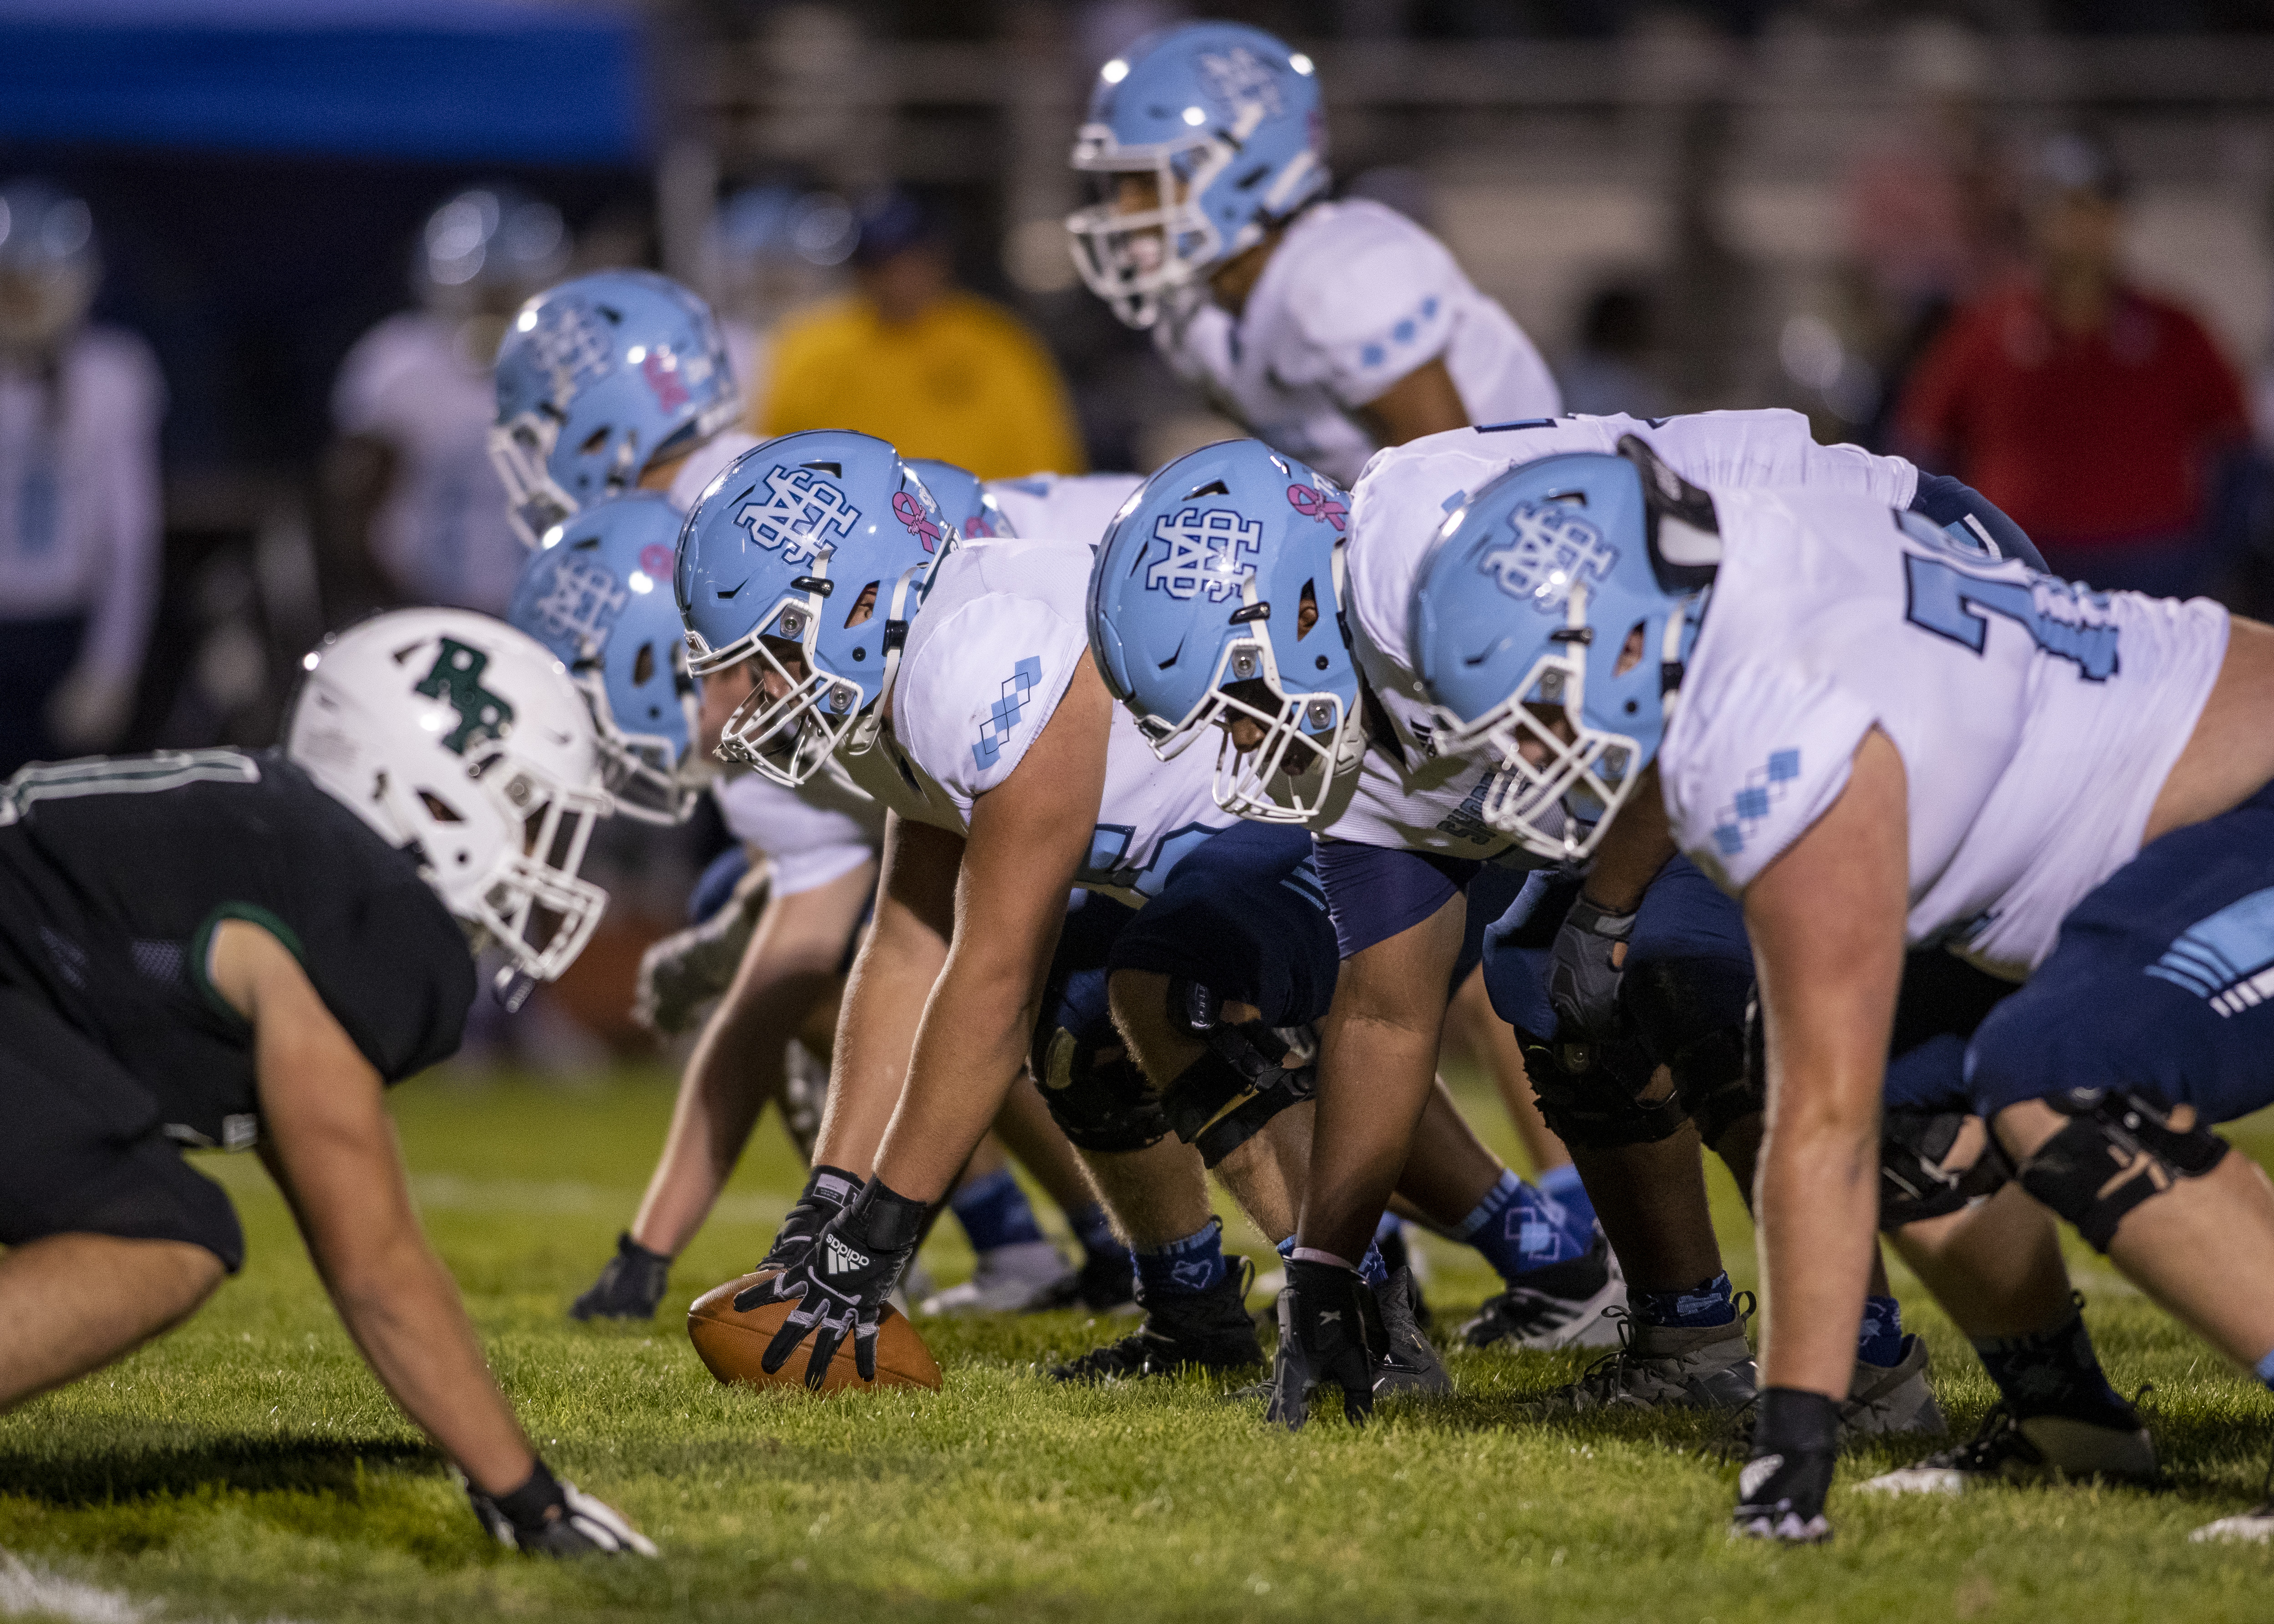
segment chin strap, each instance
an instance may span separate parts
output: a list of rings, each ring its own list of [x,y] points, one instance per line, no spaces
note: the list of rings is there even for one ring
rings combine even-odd
[[[892,697],[910,624],[909,592],[915,590],[915,607],[920,608],[931,583],[932,574],[953,548],[950,544],[933,559],[906,569],[895,583],[887,612],[882,645],[884,663],[877,697],[847,737],[847,750],[849,755],[863,755],[874,747],[881,728],[884,713]]]

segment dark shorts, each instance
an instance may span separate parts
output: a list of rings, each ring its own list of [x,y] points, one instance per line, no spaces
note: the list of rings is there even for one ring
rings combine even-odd
[[[1316,870],[1324,887],[1340,958],[1348,959],[1434,916],[1457,895],[1461,894],[1485,864],[1472,859],[1339,840],[1321,840],[1316,846]]]
[[[1214,835],[1178,861],[1159,894],[1136,911],[1101,895],[1085,894],[1067,915],[1051,971],[1043,1014],[1047,1026],[1087,1037],[1110,1030],[1106,982],[1116,970],[1148,971],[1199,983],[1223,999],[1257,1005],[1268,1026],[1300,1026],[1323,1018],[1330,1003],[1338,965],[1336,940],[1306,831],[1246,822]]]
[[[65,1232],[186,1242],[211,1252],[234,1274],[244,1261],[244,1239],[233,1208],[220,1187],[186,1166],[178,1147],[162,1134],[157,1101],[115,1058],[70,1026],[37,995],[0,985],[0,1120],[8,1124],[5,1171],[0,1173],[0,1244],[13,1246]]]
[[[1969,1111],[1964,1081],[1964,1062],[1968,1043],[1995,1007],[2021,990],[2017,984],[1995,978],[1938,948],[1916,951],[1907,956],[1892,1034],[1883,1096],[1886,1110],[1933,1114]]]
[[[2157,839],[2082,900],[2064,921],[2055,949],[2028,982],[1984,1019],[1967,1054],[1965,1086],[1975,1109],[1987,1116],[2017,1102],[2080,1088],[2129,1089],[2171,1105],[2190,1104],[2210,1123],[2230,1121],[2274,1103],[2274,785],[2230,812]]]

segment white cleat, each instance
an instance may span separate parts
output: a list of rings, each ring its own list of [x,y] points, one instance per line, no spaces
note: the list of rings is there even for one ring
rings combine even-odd
[[[2246,1512],[2218,1520],[2191,1531],[2190,1539],[2195,1542],[2228,1541],[2248,1541],[2263,1544],[2274,1538],[2274,1500],[2263,1502]]]
[[[971,1279],[922,1298],[920,1311],[924,1316],[1027,1312],[1048,1305],[1071,1284],[1076,1273],[1047,1239],[1002,1246],[980,1254]]]
[[[1522,1282],[1535,1277],[1527,1275],[1481,1305],[1475,1316],[1460,1327],[1457,1335],[1470,1347],[1505,1344],[1523,1349],[1607,1348],[1620,1343],[1620,1318],[1628,1305],[1626,1285],[1615,1253],[1599,1230],[1587,1256],[1540,1273],[1563,1284],[1563,1290],[1542,1289]]]
[[[1891,1494],[1920,1493],[1960,1494],[1988,1483],[2034,1483],[2097,1477],[2108,1481],[2153,1484],[2160,1476],[2154,1446],[2144,1426],[2111,1426],[2053,1416],[2037,1417],[2016,1422],[2002,1405],[1992,1410],[1974,1439],[1909,1466],[1879,1475],[1858,1485],[1865,1491]]]

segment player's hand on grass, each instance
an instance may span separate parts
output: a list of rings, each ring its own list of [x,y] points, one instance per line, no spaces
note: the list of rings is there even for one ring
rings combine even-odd
[[[1730,1536],[1792,1543],[1819,1543],[1832,1536],[1824,1507],[1834,1476],[1840,1432],[1840,1406],[1832,1399],[1810,1391],[1775,1387],[1762,1389],[1752,1432],[1751,1455],[1739,1475],[1738,1504],[1732,1516]]]
[[[840,1341],[852,1336],[857,1372],[863,1381],[875,1380],[876,1338],[886,1302],[921,1242],[930,1204],[903,1198],[872,1178],[848,1207],[828,1222],[815,1242],[770,1285],[776,1298],[798,1301],[761,1359],[761,1367],[769,1376],[779,1371],[810,1333],[812,1342],[803,1377],[809,1388],[820,1389]],[[768,1288],[758,1286],[736,1297],[738,1311],[759,1300],[754,1294]]]
[[[617,1253],[607,1261],[595,1284],[573,1302],[568,1312],[570,1320],[651,1320],[666,1288],[672,1259],[667,1254],[649,1251],[625,1231],[619,1236]]]
[[[620,1513],[599,1500],[560,1479],[539,1459],[523,1485],[506,1494],[492,1496],[466,1485],[473,1510],[486,1530],[508,1549],[560,1557],[591,1554],[657,1556],[656,1547]]]
[[[1277,1301],[1280,1342],[1275,1359],[1266,1418],[1295,1430],[1305,1425],[1313,1392],[1322,1383],[1340,1387],[1345,1417],[1353,1425],[1362,1425],[1373,1409],[1373,1382],[1387,1339],[1378,1333],[1378,1305],[1355,1270],[1329,1263],[1296,1259],[1286,1265],[1286,1283]]]
[[[1614,913],[1590,901],[1583,892],[1574,899],[1553,944],[1549,992],[1551,1004],[1569,1034],[1600,1037],[1615,1029],[1625,947],[1636,921],[1636,913]]]

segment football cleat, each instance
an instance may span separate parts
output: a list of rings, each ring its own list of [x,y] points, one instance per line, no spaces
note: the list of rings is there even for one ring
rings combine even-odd
[[[1991,1482],[2037,1483],[2067,1478],[2096,1477],[2118,1482],[2152,1485],[2161,1477],[2153,1442],[2143,1425],[2107,1425],[2048,1414],[2016,1420],[2002,1402],[1991,1410],[1971,1440],[1868,1480],[1859,1486],[1876,1492],[1958,1494]]]
[[[627,1232],[620,1234],[616,1255],[606,1263],[595,1284],[575,1300],[568,1311],[570,1319],[582,1322],[597,1319],[651,1320],[666,1290],[672,1258],[640,1246]]]
[[[1219,1374],[1261,1365],[1263,1352],[1244,1304],[1254,1270],[1246,1258],[1230,1258],[1224,1278],[1215,1287],[1200,1293],[1164,1293],[1155,1302],[1137,1294],[1147,1317],[1136,1332],[1048,1370],[1053,1380],[1072,1382],[1103,1382],[1171,1374],[1186,1368]]]
[[[1926,1380],[1931,1364],[1925,1344],[1916,1335],[1902,1337],[1901,1356],[1894,1366],[1884,1367],[1856,1360],[1848,1399],[1841,1408],[1842,1426],[1849,1434],[1943,1433],[1949,1429]]]
[[[1589,1252],[1583,1257],[1523,1275],[1499,1296],[1488,1299],[1458,1331],[1468,1346],[1481,1348],[1504,1343],[1528,1349],[1610,1347],[1620,1342],[1619,1316],[1627,1307],[1625,1283],[1615,1256],[1599,1228]]]
[[[1622,1346],[1594,1363],[1579,1380],[1543,1395],[1530,1407],[1535,1419],[1610,1407],[1739,1409],[1754,1400],[1757,1384],[1755,1363],[1744,1335],[1751,1312],[1749,1294],[1740,1294],[1746,1305],[1728,1324],[1701,1327],[1651,1326],[1637,1323],[1630,1312],[1615,1312]]]
[[[1386,1345],[1376,1365],[1373,1390],[1376,1398],[1444,1395],[1452,1392],[1453,1384],[1436,1350],[1420,1327],[1419,1320],[1419,1293],[1409,1266],[1399,1267],[1382,1285],[1374,1288]]]
[[[922,1298],[920,1312],[928,1316],[979,1313],[1023,1313],[1052,1306],[1059,1291],[1077,1276],[1051,1243],[1040,1240],[997,1247],[978,1254],[974,1273],[968,1280]]]
[[[2249,1541],[2263,1544],[2274,1538],[2274,1500],[2266,1500],[2246,1512],[2217,1520],[2192,1531],[2189,1537],[2193,1542],[2231,1541]]]
[[[1086,1308],[1093,1312],[1136,1312],[1134,1267],[1133,1257],[1125,1250],[1118,1249],[1088,1252],[1080,1267],[1064,1281],[1039,1307],[1049,1309]]]

